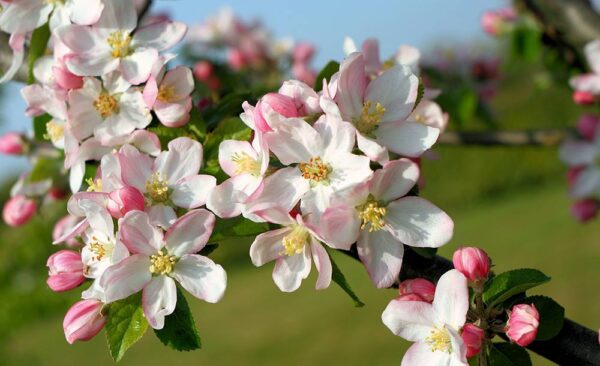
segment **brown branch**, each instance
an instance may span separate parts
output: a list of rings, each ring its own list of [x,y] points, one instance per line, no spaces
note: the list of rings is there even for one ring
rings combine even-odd
[[[454,131],[448,131],[442,134],[438,140],[438,144],[449,145],[491,146],[509,146],[513,147],[532,146],[554,146],[558,145],[567,139],[577,136],[575,129],[568,128],[562,129],[551,129],[531,130],[509,131],[460,132]]]

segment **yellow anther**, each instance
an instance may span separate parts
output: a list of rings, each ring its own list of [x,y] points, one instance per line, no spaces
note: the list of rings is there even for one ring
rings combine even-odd
[[[96,261],[100,261],[105,257],[106,253],[106,249],[104,245],[97,241],[94,241],[89,244],[90,251],[96,255],[93,257]]]
[[[322,161],[321,157],[312,157],[308,162],[299,164],[299,168],[304,178],[313,182],[317,182],[328,183],[329,174],[331,173],[331,169],[330,165]]]
[[[166,202],[169,198],[169,189],[167,177],[160,174],[160,172],[156,172],[151,175],[150,179],[146,183],[146,190],[153,202],[158,203]]]
[[[100,179],[96,179],[95,181],[91,178],[86,179],[86,181],[88,185],[87,192],[102,192],[102,180]]]
[[[289,234],[284,237],[283,240],[284,251],[280,254],[284,254],[290,256],[297,254],[301,254],[303,252],[304,248],[308,241],[310,235],[308,231],[302,226],[296,225]]]
[[[176,257],[174,256],[163,253],[158,253],[158,254],[150,256],[151,266],[149,267],[149,271],[154,274],[163,275],[171,273],[176,262]]]
[[[362,111],[360,117],[356,118],[354,121],[355,126],[362,134],[369,135],[377,128],[383,117],[385,113],[386,109],[378,102],[374,107],[372,101],[365,101],[363,105]]]
[[[421,114],[416,114],[414,117],[415,121],[423,124],[427,122],[427,120],[425,116]]]
[[[371,195],[368,200],[364,205],[362,205],[357,207],[359,217],[362,221],[361,229],[365,229],[369,225],[368,231],[371,232],[377,231],[383,228],[385,224],[384,218],[387,213],[387,209],[381,206],[379,202],[375,200]]]
[[[130,53],[129,47],[131,40],[131,36],[127,33],[120,30],[112,32],[106,40],[109,45],[112,49],[112,56],[115,58],[121,58],[126,56]]]
[[[391,58],[387,60],[382,64],[382,68],[384,71],[390,69],[396,65],[396,61],[392,58]]]
[[[46,125],[47,134],[44,135],[44,138],[48,139],[55,143],[62,139],[64,136],[64,125],[56,122],[54,120],[50,120]]]
[[[172,86],[162,85],[159,88],[157,98],[159,101],[167,103],[174,102],[177,98],[177,96]]]
[[[261,166],[259,162],[244,152],[240,153],[236,152],[231,156],[231,160],[233,161],[236,166],[235,174],[239,174],[246,173],[251,174],[256,176],[260,175],[260,170]]]
[[[424,340],[430,347],[431,352],[441,351],[446,352],[450,354],[452,351],[451,340],[449,332],[443,326],[442,329],[436,328],[430,332],[430,335]]]
[[[118,103],[117,99],[113,96],[103,91],[99,96],[93,103],[93,105],[96,110],[101,116],[102,118],[106,118],[110,116],[114,113],[118,111]]]

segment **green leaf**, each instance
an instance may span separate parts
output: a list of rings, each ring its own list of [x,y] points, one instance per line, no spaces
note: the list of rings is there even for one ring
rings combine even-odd
[[[329,81],[332,75],[334,75],[339,69],[341,65],[337,62],[332,60],[328,62],[325,66],[318,74],[316,78],[315,85],[315,90],[320,91],[323,87],[323,79]]]
[[[515,344],[504,342],[499,343],[493,343],[489,355],[489,366],[531,366],[532,364],[529,354],[525,349]]]
[[[46,126],[46,124],[53,118],[48,114],[42,114],[44,115],[37,116],[33,118],[33,122],[34,134],[35,139],[39,141],[43,141],[46,140],[45,136],[47,131]]]
[[[219,244],[207,244],[198,254],[205,256],[207,256],[219,247]]]
[[[331,254],[331,250],[329,248],[325,247],[328,252],[330,259],[332,267],[332,279],[353,301],[355,307],[362,307],[365,305],[359,298],[352,289],[341,271],[334,260]]]
[[[512,34],[511,45],[513,55],[530,62],[535,61],[540,54],[542,48],[540,31],[531,26],[524,25],[516,28]]]
[[[33,70],[36,60],[42,56],[43,56],[46,51],[49,38],[50,38],[50,31],[48,23],[47,23],[33,31],[30,44],[30,47],[28,51],[28,68],[29,72],[28,79],[28,84],[33,84],[35,81]]]
[[[487,282],[483,294],[483,300],[487,305],[492,306],[509,298],[517,294],[547,282],[551,279],[540,271],[533,269],[518,269],[499,274]]]
[[[257,223],[244,218],[241,216],[229,219],[223,219],[217,218],[213,233],[209,241],[211,243],[223,241],[235,238],[255,236],[268,230],[269,228],[267,223]]]
[[[163,329],[158,330],[154,330],[155,334],[163,344],[178,351],[191,351],[201,348],[201,340],[193,318],[193,316],[186,299],[178,287],[177,290],[177,304],[174,312],[166,317]]]
[[[411,249],[419,255],[426,258],[430,259],[435,257],[437,253],[437,248],[431,248],[411,247]]]
[[[108,317],[105,328],[108,343],[111,355],[116,362],[120,361],[127,350],[140,339],[148,328],[148,324],[143,312],[141,304],[141,293],[137,293],[125,299],[110,304],[108,308]]]
[[[540,316],[538,332],[535,340],[545,341],[554,338],[561,330],[563,326],[565,312],[564,308],[551,298],[544,296],[530,296],[518,302],[522,304],[534,305],[538,311]]]

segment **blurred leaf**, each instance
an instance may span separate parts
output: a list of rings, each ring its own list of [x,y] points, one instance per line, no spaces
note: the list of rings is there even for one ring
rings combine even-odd
[[[466,88],[460,96],[458,104],[457,117],[460,119],[461,123],[467,122],[473,118],[477,109],[478,99],[474,91],[467,89]]]
[[[201,348],[201,340],[190,309],[186,299],[180,289],[177,287],[177,304],[174,312],[166,317],[163,329],[158,330],[154,330],[155,334],[163,344],[176,350],[181,351],[191,351]]]
[[[540,316],[538,332],[535,340],[545,341],[554,338],[561,330],[563,326],[565,312],[564,308],[551,298],[544,296],[530,296],[518,302],[522,304],[534,305],[538,311]]]
[[[530,26],[525,25],[516,28],[512,33],[511,46],[512,52],[514,56],[521,58],[528,62],[535,61],[538,57],[541,51],[542,46],[541,43],[541,35],[540,31]]]
[[[43,180],[48,179],[56,180],[60,175],[61,170],[63,166],[62,160],[45,157],[39,157],[35,162],[30,173],[29,178],[29,182],[38,182]]]
[[[318,91],[322,90],[323,86],[323,78],[329,82],[331,76],[338,72],[340,65],[338,62],[331,60],[321,70],[318,74],[315,81],[315,90]]]
[[[428,258],[430,259],[435,257],[437,253],[437,248],[427,248],[415,247],[411,247],[411,249],[419,255],[423,257]]]
[[[211,237],[208,241],[212,243],[242,237],[249,237],[257,235],[267,231],[269,228],[267,223],[258,223],[248,220],[241,216],[229,219],[223,219],[217,218],[217,220]]]
[[[28,67],[29,69],[28,84],[32,84],[35,82],[35,78],[33,72],[36,60],[42,56],[43,56],[46,50],[48,41],[50,37],[50,31],[48,23],[47,23],[34,30],[31,37],[30,46],[28,52]]]
[[[332,279],[353,301],[355,307],[362,307],[365,305],[359,298],[352,289],[346,279],[344,275],[337,265],[333,258],[331,254],[331,250],[325,246],[326,249],[329,255],[332,267]]]
[[[206,110],[205,115],[205,119],[209,130],[219,123],[222,120],[239,115],[242,111],[242,105],[244,101],[253,100],[254,98],[253,94],[249,91],[244,91],[240,92],[232,92],[224,97],[214,106]]]
[[[489,356],[489,366],[531,366],[532,364],[529,354],[525,349],[515,344],[504,342],[499,343],[492,343]]]
[[[46,124],[53,118],[48,114],[42,114],[44,115],[37,116],[33,118],[33,122],[34,134],[35,139],[39,141],[43,141],[47,139],[43,136],[45,136],[47,131],[46,128]]]
[[[148,325],[146,318],[144,316],[141,301],[141,293],[137,293],[125,299],[109,304],[108,316],[105,328],[107,340],[112,358],[117,362],[121,360],[127,350],[141,338],[147,329]]]
[[[517,294],[547,282],[551,279],[540,271],[533,269],[518,269],[499,274],[487,282],[483,294],[483,301],[490,306],[492,306],[505,300]]]

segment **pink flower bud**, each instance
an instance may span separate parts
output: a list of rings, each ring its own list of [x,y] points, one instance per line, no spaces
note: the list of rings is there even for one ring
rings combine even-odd
[[[20,226],[28,222],[36,213],[37,205],[35,201],[23,195],[18,195],[9,199],[5,204],[3,210],[3,218],[6,224],[13,227]]]
[[[455,251],[453,258],[454,267],[473,283],[481,280],[487,278],[490,268],[490,261],[486,252],[479,248],[473,247],[462,247]]]
[[[596,116],[592,114],[584,113],[580,118],[577,124],[577,128],[579,132],[585,139],[590,140],[594,140],[598,126],[600,123],[600,119]]]
[[[305,42],[301,42],[294,47],[292,56],[294,63],[308,63],[311,59],[315,53],[315,49],[313,45],[309,43]]]
[[[566,176],[567,182],[569,186],[572,186],[578,176],[584,168],[585,167],[579,166],[575,167],[572,167],[568,169]]]
[[[18,133],[14,132],[10,132],[0,137],[0,153],[10,155],[20,155],[24,153],[25,147],[25,143],[22,135]]]
[[[586,222],[590,220],[596,216],[598,212],[598,201],[594,199],[585,199],[587,200],[582,200],[574,202],[571,207],[571,212],[572,216],[580,222]]]
[[[405,293],[407,294],[398,295],[400,296],[396,297],[396,300],[403,301],[414,301],[429,302],[427,301],[417,294],[413,293]]]
[[[112,216],[117,219],[123,217],[128,211],[137,210],[143,211],[145,206],[144,196],[135,187],[127,186],[110,193],[107,203],[107,209]]]
[[[596,97],[592,94],[588,92],[580,91],[575,91],[573,94],[573,100],[576,104],[581,105],[587,105],[595,103],[596,99]]]
[[[509,339],[521,346],[524,347],[528,345],[534,341],[536,337],[539,325],[539,314],[534,305],[519,304],[514,306],[509,314],[507,325],[505,332]]]
[[[52,67],[55,82],[63,89],[69,90],[74,89],[80,89],[83,85],[83,77],[76,75],[72,73],[63,65],[62,65]]]
[[[414,294],[419,296],[422,300],[431,303],[434,297],[436,287],[434,283],[425,279],[421,278],[417,278],[413,279],[402,281],[399,286],[399,293],[402,297],[402,295]]]
[[[67,341],[71,344],[78,340],[85,341],[92,339],[104,326],[106,322],[106,318],[102,313],[103,302],[93,299],[83,300],[76,303],[67,311],[63,323],[63,327],[65,335]]]
[[[468,323],[464,325],[461,336],[464,343],[467,349],[466,357],[470,358],[480,353],[483,340],[485,336],[484,330],[480,328],[473,324]]]
[[[229,52],[227,61],[230,67],[235,70],[239,70],[243,69],[246,65],[247,63],[241,50],[237,49],[233,49],[229,51]]]
[[[296,106],[293,99],[287,96],[277,93],[269,93],[262,97],[256,105],[254,115],[256,125],[258,129],[264,132],[272,131],[269,122],[273,113],[286,118],[295,117],[299,116]]]
[[[59,292],[70,290],[80,285],[85,279],[83,272],[84,268],[80,253],[69,250],[62,250],[49,257],[46,265],[49,269],[49,277],[47,281],[48,286],[54,291]]]
[[[213,66],[210,62],[206,61],[200,61],[195,64],[193,69],[193,73],[196,78],[197,79],[203,81],[209,80],[213,75],[214,74],[214,70]]]

